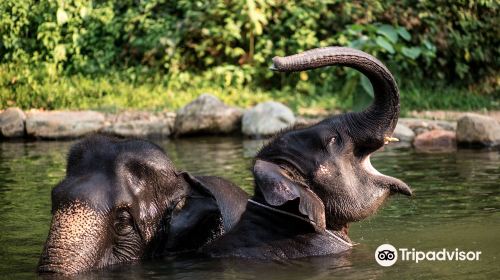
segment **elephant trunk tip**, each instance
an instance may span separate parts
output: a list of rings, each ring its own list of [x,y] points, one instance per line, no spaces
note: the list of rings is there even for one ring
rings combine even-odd
[[[280,72],[293,72],[298,70],[292,69],[290,69],[289,64],[287,60],[287,57],[283,57],[275,56],[272,60],[272,64],[269,68],[270,70]]]
[[[281,60],[280,62],[281,57],[275,56],[272,60],[272,64],[269,68],[269,70],[276,71],[276,72],[280,71],[280,66],[282,65]]]
[[[40,275],[56,274],[63,275],[67,275],[76,274],[76,271],[72,271],[74,270],[69,266],[65,266],[46,264],[40,264],[37,268],[37,273]]]

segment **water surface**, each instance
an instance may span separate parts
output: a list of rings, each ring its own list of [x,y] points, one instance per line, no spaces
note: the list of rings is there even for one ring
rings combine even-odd
[[[410,150],[387,149],[373,156],[372,163],[382,173],[398,177],[408,183],[414,191],[415,198],[393,197],[377,215],[365,221],[353,224],[350,230],[351,239],[359,243],[346,257],[319,257],[279,262],[268,262],[241,260],[218,260],[179,258],[169,258],[119,266],[78,276],[83,279],[153,279],[158,278],[181,279],[329,279],[336,278],[359,279],[397,279],[418,277],[424,279],[460,279],[477,278],[492,279],[500,276],[500,153],[496,151],[459,150],[458,152],[441,154],[420,154]],[[73,142],[32,142],[24,143],[0,142],[0,278],[36,278],[35,268],[49,228],[50,220],[50,190],[65,174],[65,155]],[[157,141],[168,153],[178,168],[201,174],[224,176],[252,193],[252,177],[249,170],[252,157],[261,145],[261,141],[214,137]],[[381,267],[374,260],[374,250],[383,243],[390,243],[396,247],[415,248],[422,251],[448,249],[483,251],[479,261],[474,262],[449,261],[445,262],[398,262],[392,267]]]

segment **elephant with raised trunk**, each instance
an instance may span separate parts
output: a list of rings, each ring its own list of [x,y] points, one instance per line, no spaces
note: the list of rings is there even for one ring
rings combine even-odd
[[[110,265],[181,252],[193,251],[215,239],[234,226],[244,209],[247,201],[246,193],[228,181],[217,177],[204,176],[198,177],[177,170],[161,148],[149,142],[140,140],[120,140],[103,136],[92,136],[73,146],[68,156],[66,177],[52,191],[52,221],[48,237],[39,262],[38,273],[49,273],[73,274]]]
[[[348,236],[349,223],[361,220],[373,214],[390,195],[397,193],[411,195],[411,189],[400,180],[379,173],[370,163],[370,155],[390,141],[399,116],[399,91],[393,76],[381,62],[362,51],[340,47],[329,47],[315,49],[291,56],[274,58],[272,69],[281,72],[302,71],[332,65],[349,66],[361,72],[371,81],[374,91],[374,102],[362,112],[353,112],[330,117],[311,127],[291,129],[275,136],[257,155],[253,167],[255,182],[255,195],[251,198],[240,220],[230,232],[202,248],[205,254],[216,257],[238,257],[268,259],[293,258],[340,253],[349,250],[353,244]]]
[[[253,164],[255,194],[248,202],[244,192],[229,182],[217,177],[197,177],[176,170],[160,148],[146,141],[130,140],[116,140],[104,137],[92,137],[73,147],[70,153],[66,178],[52,191],[53,219],[49,236],[40,261],[39,272],[75,273],[85,270],[165,254],[188,251],[197,251],[212,257],[238,257],[268,259],[295,258],[318,255],[335,254],[347,251],[353,246],[348,236],[349,224],[374,214],[389,196],[398,193],[411,196],[411,189],[400,180],[379,173],[370,163],[370,155],[390,141],[399,116],[399,92],[393,76],[381,62],[366,53],[348,48],[330,47],[313,50],[283,58],[273,58],[273,70],[285,72],[301,71],[332,65],[348,66],[358,70],[367,76],[373,85],[375,98],[372,104],[362,112],[332,116],[313,126],[302,128],[292,128],[277,135],[259,151]]]

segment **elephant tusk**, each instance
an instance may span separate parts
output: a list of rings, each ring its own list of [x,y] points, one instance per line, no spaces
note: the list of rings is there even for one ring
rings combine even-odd
[[[394,137],[390,137],[386,136],[385,138],[384,136],[384,144],[389,144],[391,142],[399,142],[399,139]]]

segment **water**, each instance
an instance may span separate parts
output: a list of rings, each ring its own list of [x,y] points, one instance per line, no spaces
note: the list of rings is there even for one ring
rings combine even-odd
[[[320,257],[280,262],[267,262],[236,260],[183,259],[171,258],[118,266],[78,276],[84,279],[151,279],[160,278],[181,279],[329,279],[333,278],[366,279],[388,279],[415,278],[432,279],[499,278],[500,271],[500,153],[496,151],[483,151],[461,150],[455,153],[441,154],[418,154],[411,150],[388,150],[373,155],[372,164],[383,173],[401,178],[411,186],[415,193],[415,198],[393,197],[374,218],[352,225],[349,236],[360,245],[355,246],[351,254],[342,258]],[[36,278],[35,267],[49,228],[50,218],[50,189],[63,177],[65,169],[65,156],[72,142],[40,142],[22,143],[0,142],[0,278]],[[159,142],[166,150],[178,168],[201,174],[220,175],[233,181],[252,193],[252,178],[249,170],[252,157],[263,142],[233,138],[191,138]],[[423,261],[418,263],[398,261],[394,266],[386,268],[379,266],[374,259],[374,250],[383,243],[390,243],[396,247],[415,248],[422,251],[448,249],[483,251],[479,261],[471,262],[450,261],[442,262]]]

